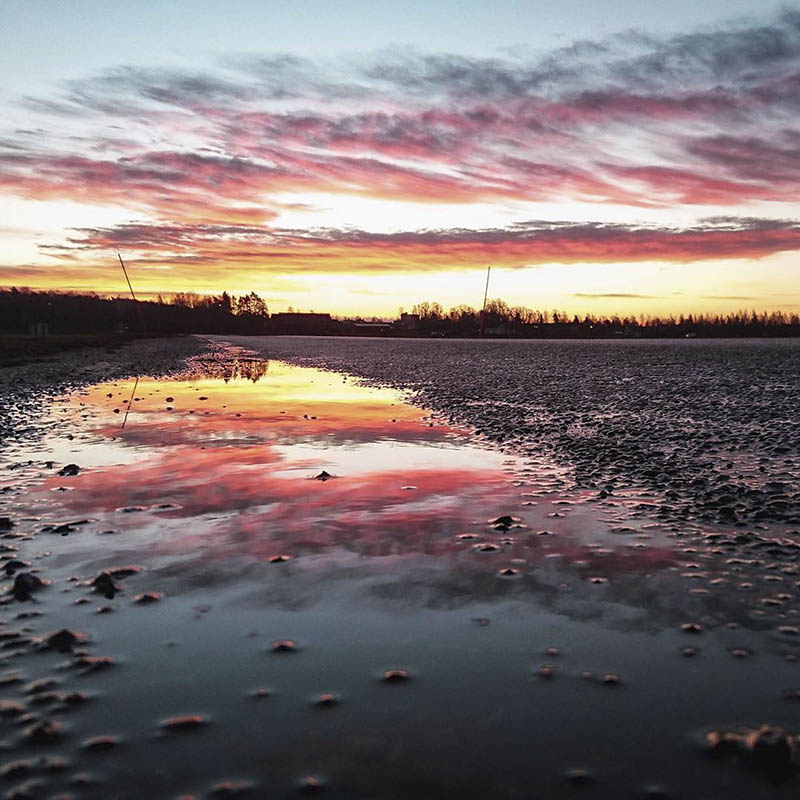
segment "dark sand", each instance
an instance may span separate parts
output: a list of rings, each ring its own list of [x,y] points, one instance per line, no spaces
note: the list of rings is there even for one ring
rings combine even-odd
[[[111,361],[73,384],[111,380],[49,405],[5,376],[20,411],[4,418],[7,432],[21,417],[33,436],[15,435],[2,453],[0,546],[9,576],[0,617],[0,693],[3,729],[0,777],[11,796],[96,798],[289,797],[312,792],[339,798],[795,797],[799,786],[793,762],[800,681],[797,440],[798,346],[793,343],[527,343],[259,339],[238,342],[286,360],[351,371],[371,381],[409,388],[434,412],[406,405],[396,390],[361,388],[351,378],[254,360],[246,351],[220,350],[191,360],[184,378],[121,380],[121,376],[175,364],[170,346],[142,361]],[[456,417],[481,437],[446,422]],[[502,440],[507,454],[479,439]],[[53,387],[37,372],[38,391]]]

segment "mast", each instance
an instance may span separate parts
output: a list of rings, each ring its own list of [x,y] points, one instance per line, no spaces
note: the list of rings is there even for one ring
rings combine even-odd
[[[489,281],[491,267],[490,264],[487,268],[487,273],[486,277],[485,290],[482,308],[480,312],[480,337],[484,337],[484,331],[486,311],[485,311],[487,302]]]
[[[132,299],[136,302],[136,299],[125,265],[123,261],[119,252],[118,253],[118,257],[126,280],[129,288]],[[487,287],[488,285],[488,278],[487,280]]]

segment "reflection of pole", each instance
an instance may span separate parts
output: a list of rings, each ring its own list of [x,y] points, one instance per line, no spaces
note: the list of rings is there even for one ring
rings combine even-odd
[[[126,410],[121,427],[124,429],[132,404],[134,400],[138,384],[139,377],[137,375],[135,382],[130,398],[128,402]]]
[[[491,265],[487,267],[487,272],[484,297],[483,304],[480,314],[480,335],[482,338],[485,334],[484,331],[486,311],[486,307],[488,295],[488,289]]]

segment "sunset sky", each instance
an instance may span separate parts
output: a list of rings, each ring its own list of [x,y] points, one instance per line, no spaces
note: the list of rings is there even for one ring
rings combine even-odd
[[[124,257],[139,294],[259,292],[273,312],[294,309],[390,316],[423,300],[480,306],[487,264],[493,268],[489,295],[517,305],[579,313],[723,312],[742,308],[800,310],[800,4],[738,0],[603,0],[394,1],[218,0],[126,2],[5,0],[0,8],[0,285],[120,293],[126,288],[115,253]]]

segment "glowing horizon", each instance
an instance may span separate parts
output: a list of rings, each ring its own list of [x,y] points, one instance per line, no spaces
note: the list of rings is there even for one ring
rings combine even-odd
[[[423,49],[417,40],[389,46],[375,34],[356,53],[338,32],[324,48],[281,52],[279,39],[268,52],[238,53],[195,34],[191,63],[166,64],[161,60],[75,64],[65,80],[5,86],[8,124],[0,131],[0,229],[3,233],[0,285],[119,294],[126,291],[115,253],[121,251],[140,296],[258,292],[273,312],[292,307],[341,315],[390,316],[423,300],[479,306],[486,266],[494,267],[490,295],[516,305],[578,313],[656,314],[800,309],[797,279],[800,248],[800,116],[800,11],[789,7],[734,21],[702,20],[683,7],[668,31],[624,28],[628,4],[623,0],[603,34],[587,39],[571,1],[563,4],[567,41],[483,52],[474,41],[460,51]],[[145,17],[155,23],[159,11],[148,7]],[[20,11],[20,30],[33,22]]]

